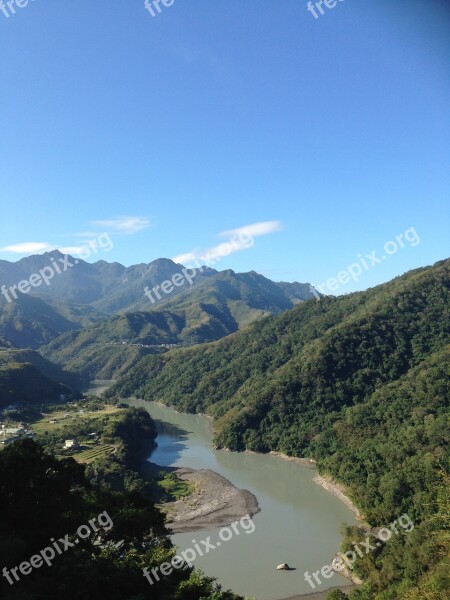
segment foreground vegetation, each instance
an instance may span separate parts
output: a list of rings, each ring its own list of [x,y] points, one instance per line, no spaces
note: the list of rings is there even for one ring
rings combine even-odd
[[[179,498],[190,490],[172,474],[161,473],[156,469],[141,476],[140,467],[141,461],[154,445],[157,428],[146,410],[106,406],[100,399],[92,398],[87,401],[88,411],[82,414],[72,405],[55,406],[53,411],[39,415],[31,410],[19,416],[36,417],[32,427],[38,440],[24,439],[6,446],[0,454],[0,564],[9,570],[25,562],[51,544],[49,540],[63,538],[67,533],[72,543],[78,527],[106,510],[113,523],[111,530],[94,533],[55,559],[50,567],[43,565],[10,586],[5,576],[0,582],[0,597],[4,600],[100,600],[143,600],[147,598],[166,600],[243,600],[239,596],[222,590],[213,580],[190,568],[176,570],[150,587],[142,572],[143,567],[151,569],[171,559],[176,553],[164,524],[164,517],[155,504],[155,498]],[[69,436],[78,439],[81,446],[63,451],[63,440]],[[72,457],[63,457],[69,451]]]
[[[153,504],[136,492],[115,493],[102,486],[92,485],[86,477],[83,467],[70,458],[58,460],[32,440],[22,440],[7,447],[0,454],[0,561],[10,571],[51,545],[50,538],[58,540],[67,536],[73,544],[76,530],[94,517],[106,511],[114,526],[108,529],[101,529],[75,544],[53,560],[51,566],[41,565],[12,585],[3,577],[0,582],[0,595],[3,600],[104,600],[143,600],[147,598],[166,600],[239,600],[238,596],[228,592],[222,592],[213,580],[190,568],[175,570],[150,588],[142,572],[143,567],[153,568],[173,557],[175,552],[166,531],[162,515]]]

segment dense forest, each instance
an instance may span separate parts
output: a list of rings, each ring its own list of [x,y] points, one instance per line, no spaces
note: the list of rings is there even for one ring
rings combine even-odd
[[[145,357],[109,392],[124,397],[134,396],[163,402],[187,412],[206,412],[215,417],[216,444],[233,450],[278,451],[294,456],[307,456],[316,460],[320,469],[345,484],[372,528],[381,527],[404,512],[416,523],[413,533],[357,561],[356,569],[367,581],[361,589],[352,593],[352,598],[389,600],[394,598],[442,600],[447,597],[449,536],[448,532],[449,414],[449,259],[428,268],[415,270],[375,288],[341,297],[308,301],[279,316],[269,317],[223,340],[198,347],[172,351],[162,356]]]

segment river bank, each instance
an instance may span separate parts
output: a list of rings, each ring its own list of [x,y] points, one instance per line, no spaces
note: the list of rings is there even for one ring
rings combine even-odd
[[[363,521],[364,517],[358,508],[348,495],[348,491],[343,484],[341,484],[328,475],[323,475],[317,474],[313,479],[314,482],[336,497],[342,502],[353,512],[354,512],[359,520]],[[315,468],[316,463],[313,459],[294,457],[289,456],[279,452],[271,451],[269,454],[304,467]]]
[[[311,468],[315,468],[315,462],[313,459],[296,457],[289,456],[280,452],[270,451],[269,455],[277,457],[287,461],[292,462],[301,466],[305,466]]]
[[[317,474],[313,479],[314,482],[336,497],[348,507],[357,517],[359,521],[364,521],[363,515],[348,495],[348,491],[343,484],[336,481],[330,476]],[[307,467],[312,469],[316,468],[316,461],[310,458],[298,457],[293,457],[277,451],[270,451],[268,455],[276,457],[303,467]],[[201,413],[197,415],[203,417],[208,421],[211,428],[211,432],[214,432],[214,419],[209,415]],[[252,454],[256,455],[260,454],[246,449],[243,454]],[[169,408],[160,402],[154,402],[163,408]],[[173,407],[169,407],[177,414],[182,414]],[[232,452],[228,449],[224,448],[225,451]]]
[[[341,586],[328,589],[330,590],[320,592],[302,595],[292,596],[291,597],[282,599],[283,600],[325,600],[330,592],[336,589],[338,589],[345,593],[349,592],[357,587],[353,585],[348,586]]]
[[[337,482],[327,475],[318,475],[313,478],[313,481],[335,496],[345,504],[351,511],[355,513],[358,519],[363,520],[363,516],[357,507],[350,498],[347,494],[346,488],[341,484]]]

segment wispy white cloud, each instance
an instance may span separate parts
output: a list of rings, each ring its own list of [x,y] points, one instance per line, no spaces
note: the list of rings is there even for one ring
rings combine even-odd
[[[47,243],[43,242],[25,242],[17,244],[8,246],[0,248],[0,252],[5,252],[19,254],[29,254],[33,253],[37,254],[46,252],[50,251],[54,248]]]
[[[219,234],[220,237],[229,237],[235,235],[240,235],[242,232],[253,237],[257,237],[263,235],[265,235],[279,231],[282,229],[282,225],[280,221],[269,221],[267,222],[259,222],[248,225],[234,229],[225,231]]]
[[[198,257],[197,251],[187,253],[178,255],[172,258],[173,261],[179,264],[187,264],[192,262],[196,260]]]
[[[117,233],[128,234],[132,234],[147,228],[151,226],[151,221],[149,217],[127,216],[114,219],[92,221],[91,225],[98,226]]]
[[[63,254],[68,254],[74,256],[74,255],[78,255],[86,251],[86,246],[68,246],[64,247],[58,247],[59,251]]]
[[[224,257],[229,255],[249,248],[254,245],[254,238],[281,230],[282,228],[281,222],[277,221],[271,221],[269,222],[261,222],[243,226],[235,229],[224,231],[218,234],[218,237],[227,237],[227,240],[206,250],[196,250],[175,256],[172,260],[177,263],[186,264],[198,263],[207,264],[212,264]]]
[[[45,252],[50,252],[54,250],[58,250],[64,254],[77,255],[85,251],[86,246],[65,246],[51,245],[47,243],[28,242],[17,244],[0,248],[0,252],[30,255],[37,254],[41,254]]]

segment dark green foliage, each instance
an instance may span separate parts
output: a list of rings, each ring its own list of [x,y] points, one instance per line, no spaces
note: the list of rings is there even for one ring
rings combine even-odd
[[[16,402],[38,403],[44,400],[49,402],[58,400],[61,394],[70,395],[72,391],[68,387],[60,384],[42,374],[34,365],[27,363],[21,363],[11,362],[6,365],[0,366],[0,408]]]
[[[56,402],[62,394],[68,398],[74,394],[73,390],[69,386],[77,389],[82,382],[77,375],[64,371],[58,366],[45,359],[35,351],[0,348],[0,407],[19,402],[33,403]]]
[[[108,442],[109,436],[112,440],[119,437],[123,444],[124,448],[123,462],[126,467],[135,470],[139,469],[141,456],[145,453],[146,457],[155,446],[155,440],[157,436],[157,432],[156,427],[148,412],[143,409],[133,408],[127,408],[123,417],[117,421],[113,421],[102,435],[103,439]]]
[[[4,577],[0,578],[0,597],[4,600],[88,600],[143,600],[147,599],[176,600],[198,600],[202,599],[239,600],[234,594],[221,592],[214,582],[189,569],[175,571],[151,587],[143,576],[142,567],[156,567],[174,554],[161,513],[147,500],[135,493],[115,494],[88,483],[81,466],[71,459],[57,460],[30,439],[13,444],[0,453],[0,565],[12,569],[51,545],[51,538],[58,540],[68,534],[72,543],[78,528],[106,511],[112,522],[112,527],[102,528],[54,559],[51,566],[44,565],[25,576],[19,573],[20,580],[11,586]]]
[[[18,297],[9,303],[2,298],[0,300],[0,333],[14,346],[20,348],[32,348],[36,349],[40,346],[47,343],[66,332],[78,329],[83,326],[88,326],[100,320],[101,316],[92,307],[72,304],[69,300],[65,302],[50,298],[43,299],[38,297],[18,293]]]
[[[49,286],[41,286],[27,294],[18,293],[16,300],[8,291],[10,303],[3,296],[0,301],[0,345],[39,349],[47,358],[82,377],[85,384],[94,379],[117,379],[147,354],[159,354],[167,350],[166,344],[189,345],[219,339],[268,314],[279,314],[305,299],[313,297],[309,284],[291,283],[275,283],[254,272],[237,274],[230,270],[219,272],[205,267],[194,274],[191,286],[187,280],[180,286],[173,287],[171,294],[153,293],[154,304],[144,293],[145,288],[152,289],[182,272],[183,267],[168,259],[159,259],[147,264],[135,265],[127,268],[117,263],[110,264],[104,261],[91,264],[81,261],[73,268],[53,278]],[[15,263],[0,261],[0,279],[9,286],[25,280],[50,263],[51,259],[62,260],[62,255],[57,251],[43,255],[27,257]]]
[[[347,596],[345,593],[340,590],[334,590],[327,595],[327,600],[346,600]]]

